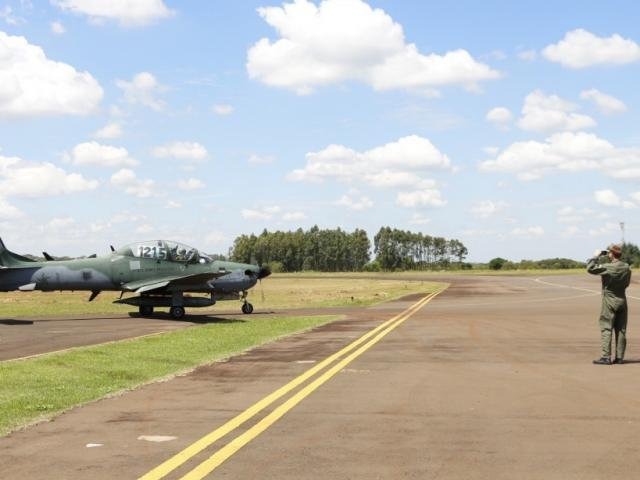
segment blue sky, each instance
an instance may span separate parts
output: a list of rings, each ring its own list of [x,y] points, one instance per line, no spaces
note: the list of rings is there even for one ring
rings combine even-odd
[[[637,28],[640,8],[635,2],[445,2],[335,0],[283,2],[178,2],[167,0],[54,0],[48,1],[0,0],[0,235],[10,247],[25,253],[46,250],[58,255],[102,253],[111,245],[159,237],[183,241],[209,252],[225,253],[237,235],[270,229],[323,228],[366,229],[372,237],[383,225],[461,240],[469,248],[471,261],[486,261],[498,255],[516,260],[561,256],[582,259],[598,248],[620,239],[620,222],[625,222],[627,240],[638,243],[640,197],[640,144],[639,121],[640,39]]]

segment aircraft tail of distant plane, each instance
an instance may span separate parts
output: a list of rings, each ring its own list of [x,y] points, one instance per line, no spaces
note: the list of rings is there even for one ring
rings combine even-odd
[[[32,263],[35,261],[33,260],[14,253],[8,250],[5,246],[1,238],[0,239],[0,268],[5,268],[18,267],[28,263]]]

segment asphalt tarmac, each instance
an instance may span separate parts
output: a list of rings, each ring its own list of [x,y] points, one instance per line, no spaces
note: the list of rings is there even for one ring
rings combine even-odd
[[[599,479],[609,477],[640,478],[640,463],[636,443],[640,419],[640,399],[637,378],[640,371],[640,335],[636,333],[640,308],[640,286],[635,282],[628,290],[630,309],[627,364],[610,366],[593,366],[590,361],[599,355],[599,279],[585,275],[543,277],[447,277],[451,287],[432,299],[415,296],[369,308],[344,310],[346,319],[254,349],[245,354],[198,369],[187,375],[75,409],[50,422],[42,423],[0,439],[1,478],[158,478],[365,479],[386,478],[453,479]],[[31,330],[31,340],[40,352],[47,347],[46,329]],[[5,340],[7,329],[26,329],[37,325],[0,325],[0,335]],[[185,323],[157,320],[165,328],[183,328]],[[75,319],[64,328],[84,330],[83,321]],[[106,330],[115,319],[96,320],[95,324]],[[144,327],[130,335],[153,333],[153,327]],[[120,319],[146,325],[147,319]]]

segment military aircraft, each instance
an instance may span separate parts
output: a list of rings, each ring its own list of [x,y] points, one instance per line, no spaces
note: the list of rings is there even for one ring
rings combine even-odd
[[[249,314],[253,312],[253,306],[247,300],[248,290],[271,273],[269,268],[256,265],[213,260],[196,249],[174,241],[156,240],[130,244],[118,249],[111,248],[111,254],[99,257],[93,254],[89,257],[71,260],[56,260],[44,251],[45,261],[36,261],[9,251],[0,238],[0,291],[27,291],[84,290],[92,292],[88,301],[94,300],[102,291],[121,291],[120,298],[113,303],[137,306],[142,317],[152,315],[155,307],[168,307],[171,318],[180,319],[185,315],[185,307],[205,307],[213,305],[219,300],[242,300],[242,313]],[[185,292],[206,293],[210,296],[186,296]],[[122,297],[127,292],[138,294],[132,297]]]

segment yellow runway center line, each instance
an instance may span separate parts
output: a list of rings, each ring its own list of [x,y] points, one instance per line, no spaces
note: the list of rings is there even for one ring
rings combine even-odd
[[[194,456],[250,419],[277,400],[291,391],[341,357],[359,346],[373,336],[406,315],[412,315],[432,298],[443,291],[446,287],[436,292],[428,295],[420,300],[403,312],[384,322],[380,325],[362,336],[353,342],[308,370],[285,385],[267,396],[221,426],[198,440],[147,473],[138,480],[159,480],[186,462]]]
[[[444,290],[443,289],[425,298],[419,302],[420,306],[415,309],[409,309],[386,328],[378,333],[375,337],[336,364],[319,377],[298,392],[244,433],[237,437],[191,471],[181,478],[181,480],[199,480],[205,477],[244,446],[262,433],[299,403],[343,369],[350,363],[377,343],[384,337],[409,318],[433,298]]]

